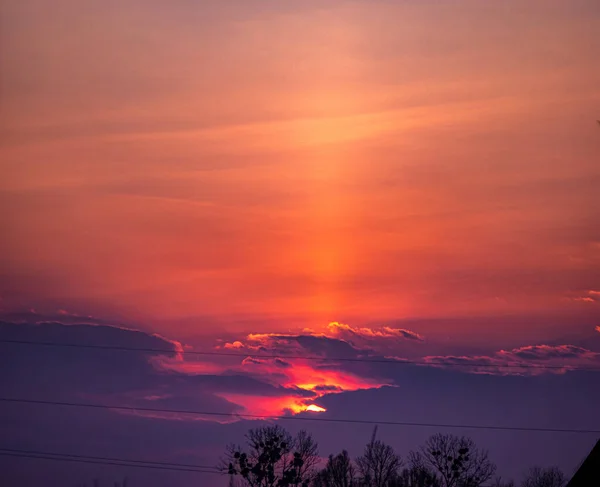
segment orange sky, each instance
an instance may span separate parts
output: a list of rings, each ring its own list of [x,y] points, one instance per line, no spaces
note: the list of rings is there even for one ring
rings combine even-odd
[[[49,313],[62,309],[78,314],[145,322],[190,319],[212,317],[223,319],[231,330],[241,331],[235,317],[276,317],[280,326],[319,326],[348,317],[360,321],[586,310],[600,306],[593,292],[600,290],[600,234],[597,226],[600,204],[600,132],[595,121],[600,105],[600,19],[596,2],[520,1],[447,3],[363,1],[317,2],[207,2],[111,1],[92,3],[56,0],[51,9],[41,0],[3,2],[1,19],[0,218],[0,306],[3,312],[33,309]]]

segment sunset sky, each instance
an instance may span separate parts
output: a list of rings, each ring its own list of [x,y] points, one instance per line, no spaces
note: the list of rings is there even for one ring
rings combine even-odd
[[[0,338],[165,349],[166,353],[145,354],[56,349],[0,343],[0,382],[5,397],[22,397],[269,415],[312,414],[320,417],[600,429],[600,372],[568,370],[579,367],[600,367],[600,190],[600,3],[592,0],[530,0],[437,2],[410,0],[201,0],[7,0],[0,11]],[[214,464],[227,441],[238,441],[254,422],[48,409],[0,404],[11,430],[3,445],[107,455],[118,441],[122,456],[164,458],[167,444],[171,460]],[[560,465],[569,475],[599,436],[483,432],[471,435],[494,455],[501,475],[517,477],[532,464]],[[349,446],[357,455],[371,433],[367,426],[346,431],[318,424],[324,457]],[[9,473],[21,486],[49,473],[62,476],[65,466],[10,459]],[[436,431],[389,429],[382,436],[403,455]],[[416,366],[335,362],[333,358],[385,358],[422,362]],[[92,471],[73,465],[74,481],[89,481]],[[239,356],[197,356],[182,351],[228,352]],[[175,473],[173,480],[187,487],[195,478]],[[484,367],[450,367],[439,362],[488,364]],[[559,367],[545,370],[527,369],[533,363]],[[327,412],[303,412],[311,403]],[[119,436],[130,428],[137,440]],[[283,358],[248,357],[260,353]]]

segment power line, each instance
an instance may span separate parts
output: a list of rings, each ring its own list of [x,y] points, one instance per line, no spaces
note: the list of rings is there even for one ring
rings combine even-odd
[[[95,461],[90,461],[56,457],[54,456],[45,456],[37,454],[17,453],[10,453],[10,451],[4,454],[4,449],[0,449],[0,456],[6,456],[20,458],[41,459],[53,461],[62,461],[83,463],[103,465],[130,466],[136,468],[154,468],[141,465],[130,465],[118,463]],[[191,470],[172,468],[163,467],[158,469],[183,472],[204,473],[226,475],[225,473],[217,471]],[[492,487],[490,486],[481,486],[484,487]]]
[[[247,353],[243,354],[230,352],[206,351],[178,351],[170,349],[148,348],[135,348],[122,346],[44,342],[22,340],[0,339],[0,343],[11,344],[68,348],[76,348],[148,353],[179,354],[205,356],[248,358],[278,359],[287,360],[298,360],[365,363],[404,365],[414,365],[460,367],[493,368],[506,368],[552,370],[561,370],[565,369],[587,371],[600,371],[600,367],[593,367],[561,365],[521,364],[494,364],[477,362],[461,363],[445,361],[433,361],[398,359],[370,359],[347,357],[327,357],[279,354],[265,354]]]
[[[298,416],[278,416],[258,415],[239,413],[229,413],[209,411],[163,409],[157,408],[137,407],[99,404],[67,402],[0,397],[0,402],[75,407],[101,409],[161,413],[188,414],[193,415],[227,417],[234,417],[244,419],[279,420],[307,421],[352,424],[387,425],[392,426],[425,427],[486,430],[522,431],[535,432],[590,434],[599,434],[600,430],[586,429],[568,429],[532,427],[457,424],[389,421],[377,421],[362,419],[345,419]]]
[[[167,462],[153,461],[149,460],[129,459],[111,457],[89,456],[73,454],[31,450],[26,450],[0,447],[0,452],[19,453],[37,455],[42,455],[92,460],[118,462],[156,465],[161,466],[181,468],[210,469],[218,471],[217,467],[204,465]]]
[[[58,457],[51,453],[46,456],[35,453],[12,453],[10,449],[0,449],[0,456],[6,456],[20,458],[43,459],[53,461],[62,461],[83,463],[103,465],[110,465],[131,467],[140,468],[155,468],[155,467],[140,465],[130,465],[122,463],[116,463],[100,461],[92,461],[67,458],[68,457],[62,458]],[[216,471],[194,470],[189,470],[174,468],[161,467],[157,469],[183,472],[206,473],[225,475],[227,473]],[[492,487],[486,485],[484,487]],[[7,453],[3,452],[7,450]]]
[[[204,473],[224,475],[223,473],[215,470],[189,469],[152,465],[144,465],[132,463],[127,463],[89,460],[83,459],[45,455],[18,453],[13,453],[0,451],[0,456],[4,456],[22,458],[42,459],[46,460],[55,461],[70,462],[90,464],[105,465],[139,468],[183,472]]]

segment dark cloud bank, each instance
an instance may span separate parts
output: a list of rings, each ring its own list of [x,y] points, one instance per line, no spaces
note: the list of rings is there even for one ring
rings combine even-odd
[[[103,325],[66,325],[56,322],[40,324],[0,323],[0,339],[112,345],[124,347],[169,350],[173,353],[149,353],[0,344],[0,378],[2,396],[147,407],[240,413],[244,408],[220,397],[223,392],[278,397],[293,395],[309,399],[314,392],[279,386],[257,374],[250,375],[221,362],[212,372],[187,373],[160,365],[180,360],[180,343],[142,332]],[[319,418],[388,420],[410,422],[591,429],[600,429],[600,372],[588,371],[534,374],[470,373],[463,369],[407,365],[336,363],[335,368],[361,377],[378,378],[394,386],[340,393],[334,386],[321,386],[319,404],[328,409]],[[261,423],[256,421],[217,421],[190,416],[128,414],[111,410],[0,403],[3,428],[2,447],[209,465],[215,465],[226,443],[242,441],[245,430]],[[598,438],[594,435],[386,426],[380,426],[380,436],[404,455],[434,432],[443,431],[469,435],[482,446],[488,448],[502,475],[517,477],[530,465],[557,465],[570,474]],[[168,472],[0,457],[0,469],[8,485],[68,486],[98,478],[117,479],[126,474],[136,485],[154,486],[169,485],[219,485],[220,478],[201,474]],[[322,456],[347,448],[356,456],[369,437],[371,426],[286,421],[282,424],[293,431],[301,427],[310,429],[319,440]],[[590,359],[588,350],[566,345],[562,347],[531,346],[490,357],[489,361],[511,360],[548,361],[559,359]],[[279,341],[306,344],[306,351],[355,357],[362,352],[342,339],[322,337],[278,337]],[[291,361],[280,361],[275,365],[282,371],[294,366]],[[315,367],[334,367],[323,363],[315,363]]]

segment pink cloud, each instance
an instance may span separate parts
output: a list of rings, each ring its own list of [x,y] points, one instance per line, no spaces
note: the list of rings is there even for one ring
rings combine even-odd
[[[197,362],[188,358],[183,362],[160,360],[161,368],[192,375],[232,373],[246,375],[273,386],[287,393],[277,397],[268,397],[250,392],[228,391],[218,392],[218,396],[242,407],[250,414],[282,414],[288,412],[296,413],[304,411],[316,400],[324,395],[356,390],[378,388],[391,383],[363,374],[359,375],[342,369],[325,368],[313,360],[296,358],[303,356],[330,358],[353,352],[358,355],[361,351],[354,348],[348,343],[340,338],[314,334],[293,335],[287,334],[256,333],[225,344],[222,348],[238,351],[243,359],[236,365],[219,365],[208,362]],[[385,330],[362,330],[362,335],[380,339],[398,338],[401,334],[392,328]],[[243,351],[250,352],[258,351],[258,355],[242,357]],[[282,357],[261,357],[260,353],[275,355]],[[294,355],[294,360],[288,361],[283,358],[287,355]],[[337,335],[333,326],[329,335]]]
[[[172,358],[161,356],[153,356],[148,361],[158,370],[174,372],[190,375],[221,374],[225,369],[223,366],[216,363],[206,361],[190,360],[183,360],[178,357]]]
[[[380,380],[354,374],[346,371],[321,368],[311,360],[294,360],[293,364],[277,358],[273,359],[262,359],[254,357],[247,357],[242,361],[240,370],[251,370],[255,377],[278,386],[292,389],[295,388],[313,392],[317,398],[324,394],[363,389],[377,388],[389,384]]]
[[[234,404],[243,405],[244,411],[242,414],[250,414],[260,416],[277,416],[291,413],[296,414],[307,411],[308,406],[313,402],[313,399],[303,399],[293,395],[274,398],[257,395],[244,395],[233,393],[218,393],[215,395]]]
[[[251,365],[262,365],[267,363],[269,361],[261,359],[252,357],[247,357],[241,362],[242,366]]]
[[[172,345],[174,349],[175,355],[175,360],[180,361],[184,361],[184,350],[190,347],[184,347],[184,345],[179,341],[167,338],[159,334],[155,333],[149,336],[157,338],[166,342]]]
[[[232,342],[227,342],[222,346],[215,346],[216,349],[224,348],[222,349],[255,352],[286,353],[299,353],[303,350],[293,340],[299,335],[290,335],[270,333],[257,333],[253,334],[249,334],[243,339],[236,340]]]
[[[242,365],[262,365],[281,368],[288,368],[293,366],[292,364],[283,360],[279,358],[269,359],[261,359],[253,357],[247,357],[242,361]]]
[[[600,301],[600,291],[594,290],[589,290],[584,293],[584,295],[577,296],[571,299],[574,301],[589,303],[595,303]]]
[[[397,346],[401,342],[407,344],[424,342],[424,337],[413,331],[402,328],[395,328],[388,326],[376,327],[354,327],[345,323],[333,322],[319,330],[305,328],[298,334],[256,333],[249,334],[244,338],[240,338],[216,347],[234,351],[262,354],[288,356],[320,356],[324,358],[333,359],[337,357],[356,357],[375,354],[389,355],[394,353]]]
[[[154,394],[156,395],[150,395],[144,396],[144,398],[143,399],[147,401],[156,401],[164,399],[167,399],[172,396],[168,395],[158,395]]]

